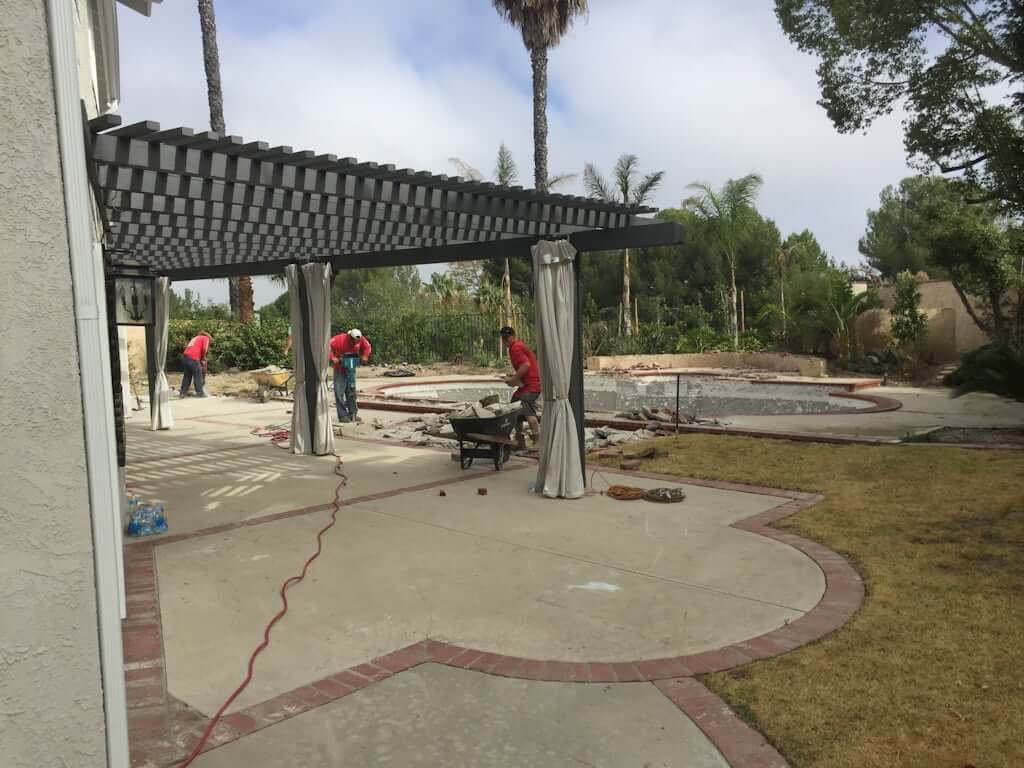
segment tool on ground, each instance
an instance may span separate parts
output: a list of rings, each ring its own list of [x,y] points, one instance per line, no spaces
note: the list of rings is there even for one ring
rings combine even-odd
[[[686,494],[681,488],[673,487],[662,487],[650,489],[621,485],[612,485],[603,493],[607,496],[616,500],[625,501],[643,500],[658,503],[680,503],[686,498]]]
[[[280,394],[287,397],[289,384],[293,381],[292,371],[274,366],[268,366],[262,369],[251,371],[250,374],[257,384],[258,390],[258,399],[262,402],[267,402],[270,398],[272,392]]]
[[[459,460],[462,469],[469,469],[476,458],[491,459],[497,472],[511,456],[512,449],[518,444],[511,438],[519,413],[518,409],[496,415],[479,406],[474,406],[473,410],[450,417],[450,423],[459,441]]]

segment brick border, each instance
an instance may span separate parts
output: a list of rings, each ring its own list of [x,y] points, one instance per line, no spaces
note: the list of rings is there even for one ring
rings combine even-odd
[[[701,653],[632,661],[570,661],[533,659],[490,652],[432,639],[423,640],[226,716],[220,722],[204,751],[224,745],[268,726],[336,700],[400,672],[428,662],[510,678],[539,681],[589,683],[653,683],[701,729],[734,768],[785,768],[787,762],[755,731],[745,724],[717,697],[692,678],[696,675],[718,672],[787,653],[831,633],[851,619],[864,600],[864,586],[861,577],[843,557],[828,548],[792,533],[772,528],[771,524],[823,501],[822,494],[651,473],[610,470],[618,474],[787,499],[781,504],[731,525],[792,546],[816,562],[826,578],[825,591],[816,606],[797,619],[760,636]],[[156,545],[328,508],[326,504],[157,541],[144,541],[125,549],[128,614],[123,626],[132,768],[154,768],[182,760],[210,721],[172,696],[167,689],[155,553]],[[476,474],[385,492],[360,499],[384,498],[475,478]]]
[[[716,695],[692,677],[654,682],[655,686],[692,721],[720,752],[732,768],[788,768],[789,764],[762,735],[746,723]]]

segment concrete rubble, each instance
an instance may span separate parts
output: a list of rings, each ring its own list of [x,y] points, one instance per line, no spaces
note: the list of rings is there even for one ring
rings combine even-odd
[[[373,420],[372,425],[380,438],[415,445],[450,449],[458,447],[457,435],[449,422],[452,415],[459,416],[457,412],[453,414],[434,414],[414,415],[402,421],[386,424],[379,420]],[[654,438],[665,433],[661,431],[662,424],[649,424],[637,430],[625,430],[608,427],[585,428],[585,435],[587,450],[596,450]],[[489,408],[484,410],[493,415]],[[509,408],[506,403],[503,408]],[[479,410],[482,406],[476,405]]]

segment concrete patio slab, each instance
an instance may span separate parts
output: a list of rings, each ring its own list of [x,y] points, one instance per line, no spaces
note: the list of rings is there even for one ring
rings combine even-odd
[[[529,468],[523,472],[494,475],[472,483],[460,483],[445,488],[446,497],[431,489],[392,499],[370,500],[361,505],[377,512],[482,537],[685,584],[719,590],[732,595],[803,611],[813,608],[825,589],[823,573],[805,556],[791,547],[728,526],[783,503],[779,498],[759,494],[734,492],[636,477],[602,469],[591,477],[594,490],[602,490],[615,483],[647,488],[666,486],[683,488],[688,497],[681,504],[659,504],[642,501],[624,502],[596,493],[574,502],[558,502],[525,492],[535,473]],[[483,485],[489,496],[480,498],[476,490]]]
[[[825,587],[821,571],[810,559],[782,544],[708,521],[691,528],[683,518],[717,514],[715,501],[746,504],[751,514],[784,501],[777,498],[706,489],[710,504],[691,499],[671,509],[651,504],[650,521],[635,535],[626,535],[623,503],[598,496],[572,502],[544,500],[526,494],[527,472],[508,472],[446,487],[446,498],[428,490],[341,508],[338,525],[327,534],[324,553],[305,583],[291,593],[291,612],[275,632],[275,641],[261,659],[256,680],[236,705],[242,708],[430,636],[487,651],[537,659],[627,661],[695,653],[752,638],[798,618],[815,603]],[[156,548],[169,691],[200,711],[210,713],[241,678],[244,659],[278,606],[277,587],[313,550],[315,531],[327,521],[327,512],[315,513],[163,545]],[[448,459],[433,452],[413,451],[438,463]],[[466,506],[481,512],[476,522],[461,509]],[[477,486],[488,487],[487,497],[474,496]]]
[[[126,474],[130,490],[144,499],[164,503],[172,535],[189,533],[221,525],[237,523],[289,511],[329,504],[339,479],[334,473],[335,457],[297,456],[260,438],[247,436],[245,441],[211,440],[199,447],[193,442],[191,452],[179,445],[172,454],[129,465]],[[340,440],[337,446],[348,481],[343,498],[350,499],[465,475],[444,452],[418,450],[395,445]],[[506,471],[518,465],[513,461]]]
[[[562,766],[618,766],[634,768],[728,768],[724,758],[688,718],[651,684],[584,685],[513,680],[429,664],[402,673],[381,683],[202,755],[193,765],[197,768],[236,768],[240,766],[324,768],[377,765],[482,768],[488,766],[515,768]]]

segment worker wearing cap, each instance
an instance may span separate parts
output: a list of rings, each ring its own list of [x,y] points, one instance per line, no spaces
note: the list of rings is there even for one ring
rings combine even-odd
[[[330,362],[334,368],[334,391],[339,422],[352,422],[356,420],[358,408],[356,398],[356,368],[361,363],[365,364],[372,352],[372,347],[359,329],[355,328],[349,331],[338,334],[330,339]]]
[[[504,378],[506,385],[517,387],[511,398],[512,402],[521,402],[521,414],[516,426],[517,438],[521,447],[526,447],[522,429],[522,420],[528,423],[532,439],[536,444],[539,440],[538,402],[542,387],[539,367],[535,354],[526,343],[517,338],[513,328],[506,326],[499,331],[502,341],[508,350],[510,362],[514,370],[513,374]]]

